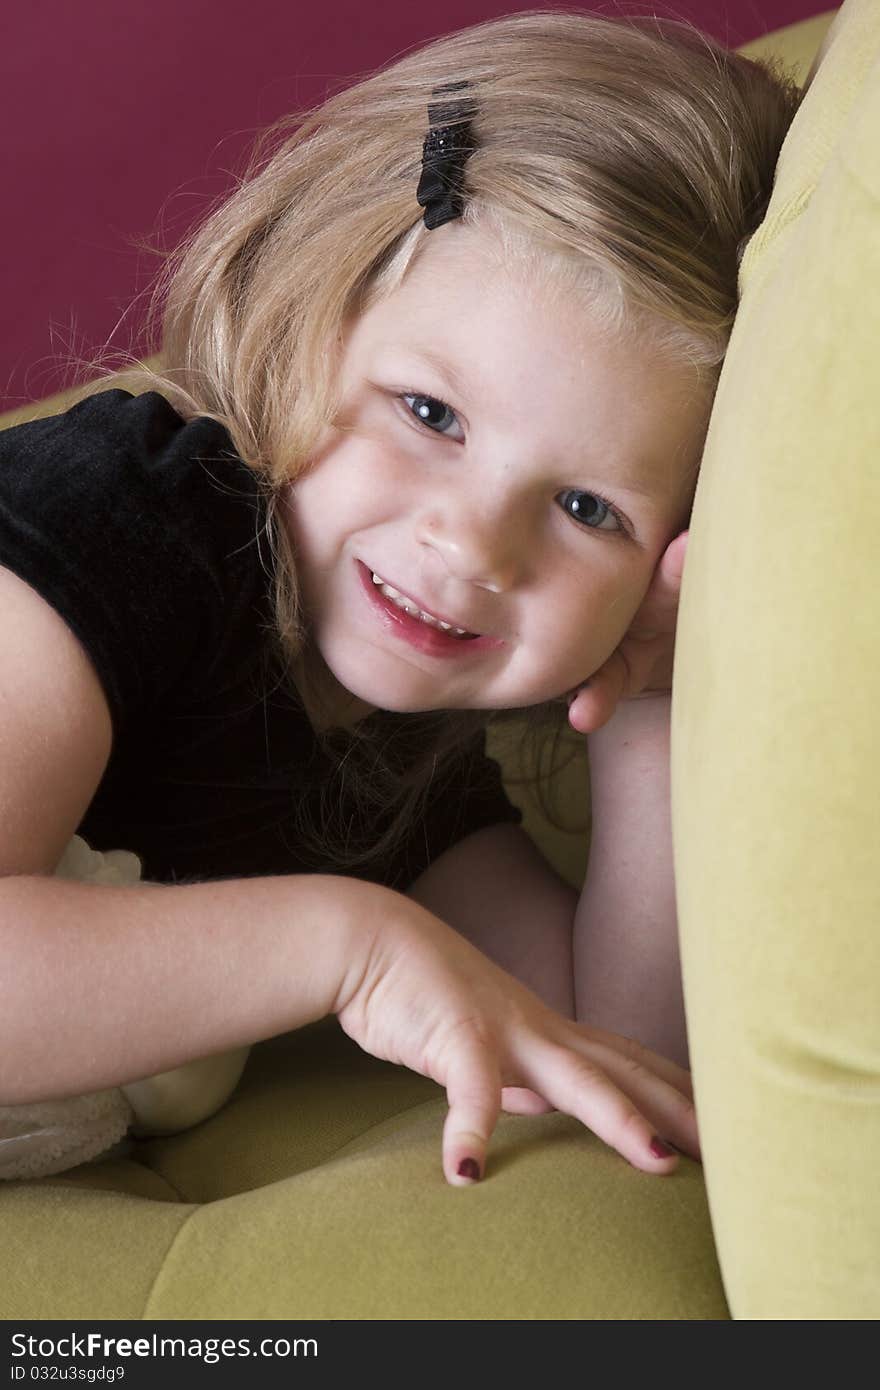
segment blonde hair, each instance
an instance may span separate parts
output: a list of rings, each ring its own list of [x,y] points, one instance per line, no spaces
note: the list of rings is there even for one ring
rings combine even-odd
[[[469,27],[432,41],[309,110],[278,121],[261,139],[238,186],[169,259],[155,289],[150,321],[161,328],[160,367],[114,376],[113,384],[161,391],[185,418],[206,414],[225,425],[241,457],[265,483],[279,652],[307,704],[318,700],[323,672],[309,649],[307,621],[299,606],[295,558],[277,512],[280,488],[300,476],[338,410],[339,362],[347,320],[400,284],[428,233],[415,198],[432,89],[465,79],[478,108],[472,124],[473,150],[465,167],[465,222],[489,229],[505,265],[578,288],[612,330],[649,332],[663,350],[692,362],[698,373],[717,375],[736,310],[738,261],[767,204],[779,150],[798,103],[800,91],[784,71],[730,52],[684,22],[654,18],[614,18],[556,8],[520,12]],[[433,773],[493,717],[467,711],[423,720],[429,731],[417,769],[401,776],[389,769],[366,725],[345,746],[361,745],[364,758],[343,758],[361,792],[400,807],[381,839],[331,850],[337,864],[362,863],[395,842]]]

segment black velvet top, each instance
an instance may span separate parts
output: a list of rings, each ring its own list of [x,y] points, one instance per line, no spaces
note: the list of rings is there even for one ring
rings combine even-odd
[[[106,694],[114,730],[110,762],[78,831],[94,849],[129,848],[142,858],[144,879],[168,883],[269,874],[338,871],[298,846],[292,810],[318,804],[335,774],[330,758],[319,745],[295,694],[273,675],[271,628],[272,557],[263,530],[265,503],[258,480],[237,454],[225,428],[203,417],[186,422],[158,392],[137,396],[114,388],[87,399],[65,413],[0,431],[0,563],[20,576],[56,609],[87,651]],[[498,766],[486,757],[481,737],[428,799],[426,813],[412,824],[405,842],[392,857],[351,873],[403,889],[445,849],[482,826],[522,819],[503,791]],[[377,714],[396,741],[398,766],[406,766],[406,716]]]

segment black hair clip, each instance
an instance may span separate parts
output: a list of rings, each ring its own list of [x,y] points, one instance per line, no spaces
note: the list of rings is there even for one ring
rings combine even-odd
[[[422,171],[416,195],[419,205],[425,208],[424,221],[426,228],[433,229],[461,215],[464,207],[463,166],[474,148],[470,121],[477,109],[473,101],[458,99],[428,105],[429,130],[423,144]],[[468,88],[466,80],[440,86],[432,90],[432,97]]]

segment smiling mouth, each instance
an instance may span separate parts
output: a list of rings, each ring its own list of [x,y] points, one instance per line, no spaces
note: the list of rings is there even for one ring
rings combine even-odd
[[[455,626],[422,609],[413,599],[397,590],[376,573],[371,571],[372,582],[391,603],[426,625],[441,631],[458,640],[473,640],[480,635]]]

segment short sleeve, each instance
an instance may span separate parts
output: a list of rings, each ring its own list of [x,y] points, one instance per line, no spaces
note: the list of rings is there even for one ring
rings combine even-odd
[[[182,682],[209,679],[211,661],[222,659],[223,632],[232,626],[229,607],[253,601],[260,500],[258,480],[237,455],[225,428],[204,416],[186,422],[156,391],[138,395],[114,388],[88,398],[63,414],[0,431],[0,561],[49,601],[83,644],[104,687],[116,737],[133,715],[166,700]]]

